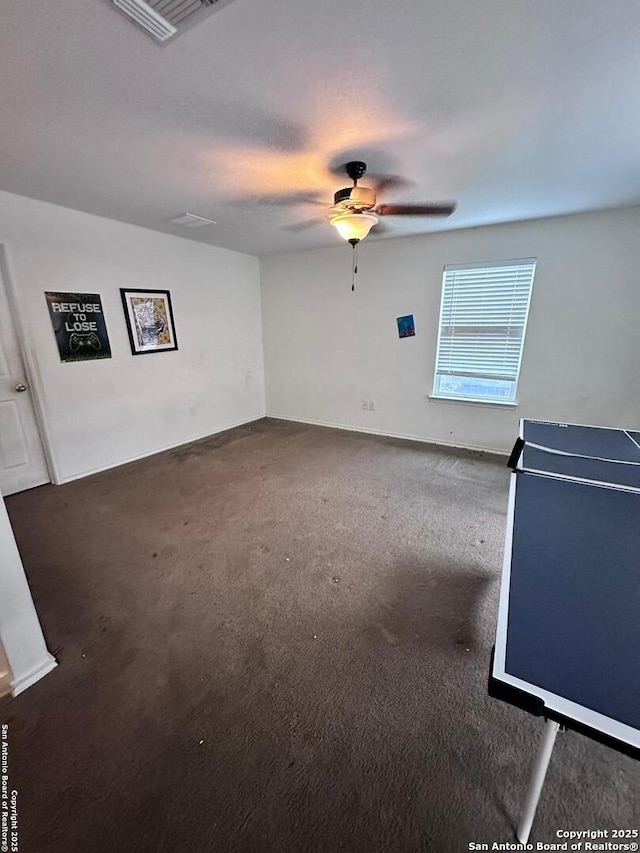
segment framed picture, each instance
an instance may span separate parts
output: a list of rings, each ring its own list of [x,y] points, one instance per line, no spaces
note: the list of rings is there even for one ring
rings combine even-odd
[[[415,336],[415,326],[413,314],[400,317],[397,318],[398,333],[400,338]]]
[[[134,289],[121,289],[120,290],[133,355],[178,349],[169,291]]]

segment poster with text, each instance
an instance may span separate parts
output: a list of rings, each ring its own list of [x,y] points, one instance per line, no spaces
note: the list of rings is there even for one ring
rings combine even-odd
[[[47,292],[45,294],[60,356],[62,362],[70,362],[110,358],[111,352],[100,295],[87,293],[69,293]]]

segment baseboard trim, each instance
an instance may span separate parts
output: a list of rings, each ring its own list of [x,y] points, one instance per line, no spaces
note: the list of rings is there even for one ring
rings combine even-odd
[[[461,444],[433,438],[429,438],[410,434],[395,433],[372,428],[368,429],[345,424],[321,421],[271,413],[267,413],[266,417],[273,419],[343,430],[368,435],[373,435],[411,441],[454,449],[482,452],[502,457],[508,457],[509,451],[487,447]]]
[[[57,662],[53,656],[47,653],[45,660],[36,667],[27,673],[14,680],[11,685],[11,694],[15,697],[34,684],[50,672],[57,666]]]
[[[197,441],[212,437],[228,430],[258,422],[266,417],[266,411],[261,414],[250,418],[225,425],[211,432],[199,434],[179,442],[159,447],[134,456],[128,457],[116,462],[61,478],[55,484],[60,485],[134,462],[141,460],[160,453],[187,445]]]

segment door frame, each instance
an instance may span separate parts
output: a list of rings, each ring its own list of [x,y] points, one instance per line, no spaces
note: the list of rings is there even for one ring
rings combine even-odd
[[[47,421],[44,388],[37,362],[34,345],[29,332],[27,324],[23,322],[24,313],[16,284],[19,280],[15,268],[10,248],[6,240],[0,236],[0,274],[4,283],[10,313],[18,345],[19,352],[25,371],[25,377],[30,391],[33,409],[47,468],[52,484],[58,485],[62,482],[59,474]]]

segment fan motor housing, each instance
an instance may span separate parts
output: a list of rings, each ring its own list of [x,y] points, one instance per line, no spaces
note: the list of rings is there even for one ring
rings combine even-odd
[[[348,187],[338,190],[334,195],[334,205],[352,209],[367,209],[373,207],[376,202],[376,198],[375,191],[369,187],[359,186]]]

